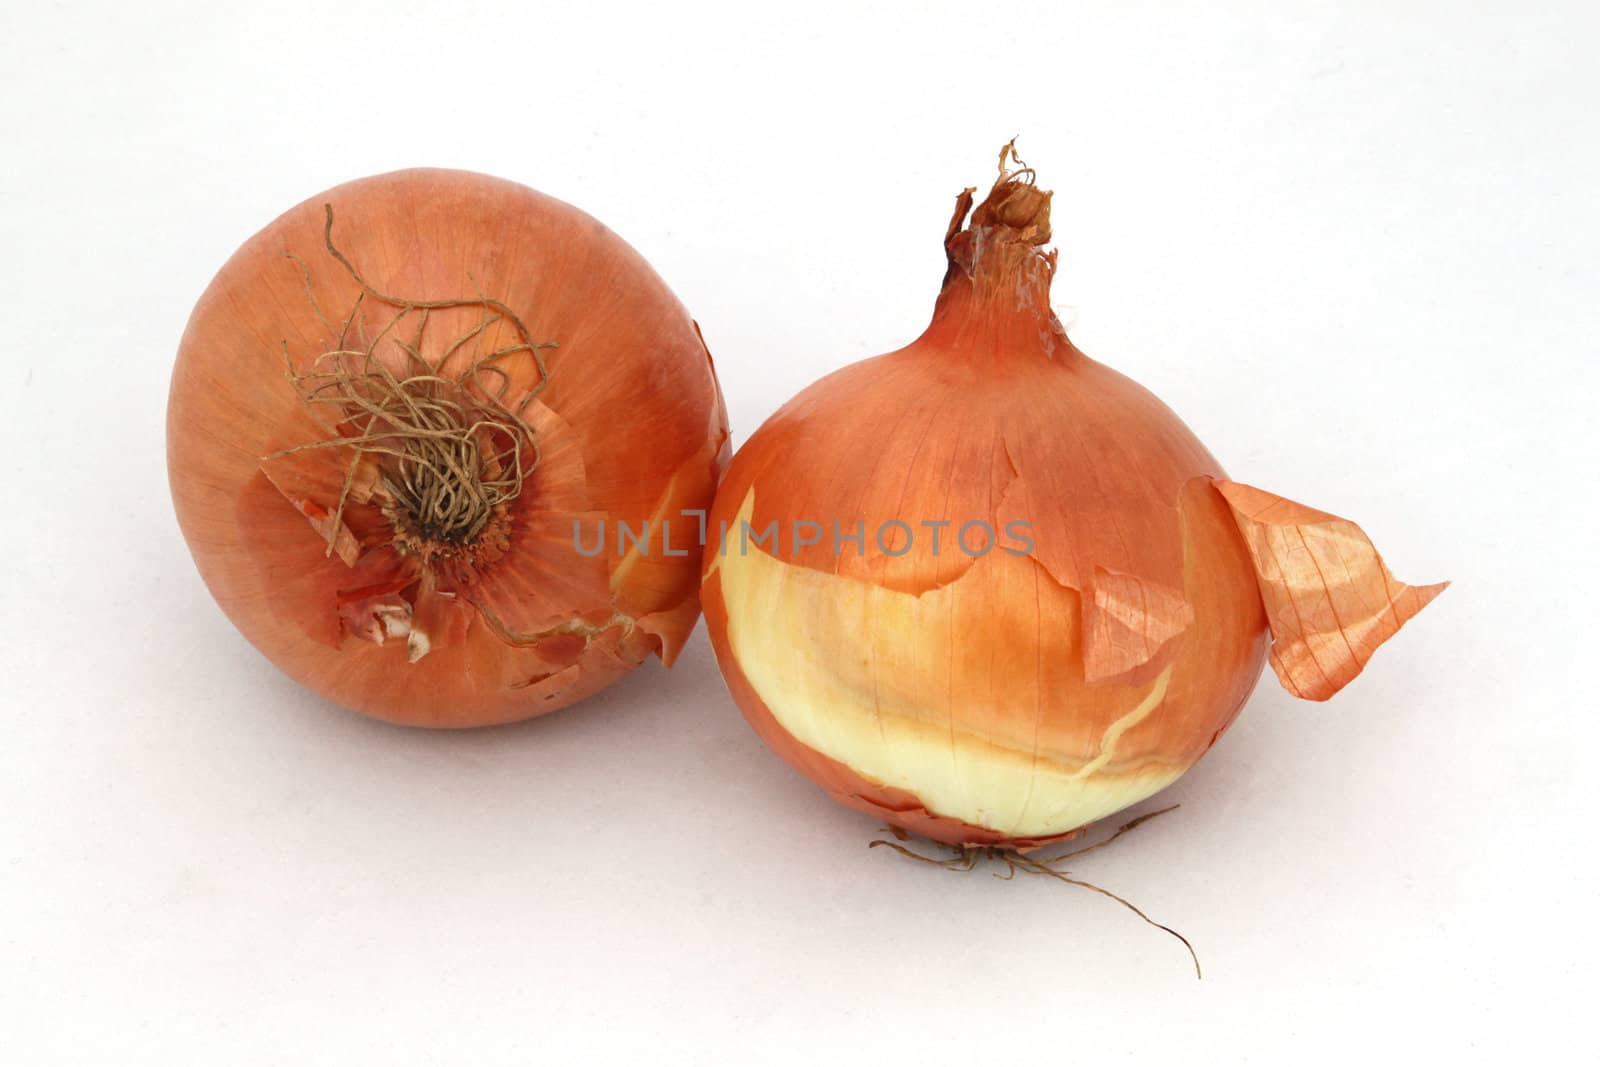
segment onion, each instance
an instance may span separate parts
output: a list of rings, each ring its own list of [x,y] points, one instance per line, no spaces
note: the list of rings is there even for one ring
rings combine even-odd
[[[1063,838],[1172,784],[1218,739],[1252,692],[1268,650],[1281,681],[1298,696],[1325,700],[1357,674],[1375,649],[1444,587],[1409,587],[1393,579],[1356,525],[1226,479],[1221,466],[1172,411],[1141,386],[1076,350],[1050,309],[1049,198],[1007,145],[996,184],[974,212],[972,188],[962,194],[945,238],[949,268],[929,328],[908,347],[843,368],[805,390],[769,419],[735,456],[714,503],[702,596],[713,645],[733,696],[768,746],[846,805],[946,844],[1031,849]]]
[[[648,264],[614,233],[567,204],[509,182],[461,171],[410,170],[353,181],[300,204],[248,241],[219,272],[196,306],[177,355],[168,410],[168,469],[179,522],[207,586],[240,631],[290,676],[341,705],[396,722],[450,728],[507,722],[554,710],[600,689],[654,653],[670,664],[696,621],[700,554],[689,538],[671,549],[634,541],[626,552],[575,552],[577,525],[654,524],[708,504],[728,453],[726,415],[711,361],[695,323]]]

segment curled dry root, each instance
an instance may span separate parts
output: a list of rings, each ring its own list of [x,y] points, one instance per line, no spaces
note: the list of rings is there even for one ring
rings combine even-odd
[[[949,870],[967,872],[974,870],[981,859],[991,859],[1006,865],[1006,873],[995,872],[995,877],[1010,881],[1018,871],[1047,876],[1067,884],[1087,889],[1113,900],[1131,911],[1146,923],[1171,935],[1183,944],[1193,961],[1197,979],[1202,977],[1201,966],[1192,944],[1178,931],[1153,920],[1128,900],[1095,884],[1071,877],[1059,866],[1066,861],[1100,849],[1142,824],[1175,810],[1179,804],[1145,814],[1124,824],[1105,840],[1049,858],[1036,857],[1011,849],[995,846],[939,846],[951,854],[941,857],[930,857],[894,841],[878,839],[869,843],[869,847],[887,847],[911,859]],[[904,830],[887,828],[901,843],[910,839]]]
[[[267,459],[312,449],[346,448],[351,451],[333,522],[329,526],[327,554],[331,552],[363,458],[388,457],[379,467],[398,548],[427,556],[445,554],[474,541],[493,516],[519,495],[539,460],[538,441],[524,413],[549,379],[541,351],[554,342],[534,343],[524,324],[503,302],[487,297],[430,301],[408,300],[387,295],[372,287],[332,241],[333,209],[326,204],[325,248],[362,289],[333,346],[298,371],[284,344],[288,378],[307,405],[332,407],[341,432],[334,436],[281,450]],[[431,311],[476,307],[483,313],[475,325],[449,342],[432,360],[424,352]],[[371,342],[352,343],[350,335],[364,300],[370,299],[395,310]],[[506,399],[514,380],[500,363],[523,352],[534,360],[538,378],[513,407]],[[386,340],[402,353],[405,372],[397,373],[376,353]],[[474,356],[454,377],[441,373],[453,356],[471,344]],[[512,343],[484,351],[484,342],[504,324],[512,330]],[[297,259],[306,278],[307,294],[330,334],[336,332],[312,294],[307,267]]]

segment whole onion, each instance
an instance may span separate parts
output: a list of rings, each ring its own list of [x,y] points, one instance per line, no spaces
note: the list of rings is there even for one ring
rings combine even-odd
[[[1060,839],[1173,783],[1219,738],[1247,700],[1269,651],[1282,682],[1298,695],[1323,700],[1356,675],[1376,648],[1444,587],[1411,588],[1394,580],[1355,525],[1233,481],[1172,410],[1141,386],[1076,349],[1051,311],[1050,199],[1027,168],[1008,169],[1009,145],[995,186],[974,210],[973,189],[962,194],[945,239],[949,267],[930,327],[908,347],[843,368],[804,390],[765,423],[736,455],[715,499],[702,595],[713,645],[734,698],[767,745],[845,804],[944,843],[1029,849]]]
[[[576,552],[577,525],[641,527],[708,504],[727,455],[726,416],[710,357],[689,314],[640,256],[599,222],[567,204],[506,181],[453,170],[408,170],[354,181],[307,200],[250,239],[225,265],[199,300],[179,348],[168,412],[169,473],[178,519],[201,573],[221,607],[245,636],[295,679],[342,705],[395,722],[450,728],[513,721],[564,706],[603,687],[654,653],[671,662],[697,620],[698,549]]]

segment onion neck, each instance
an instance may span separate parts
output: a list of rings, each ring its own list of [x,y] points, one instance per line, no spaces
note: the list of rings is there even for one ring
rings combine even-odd
[[[976,210],[972,210],[975,190],[969,188],[960,195],[945,240],[948,267],[931,322],[922,340],[972,359],[1069,358],[1076,354],[1050,307],[1050,288],[1056,264],[1056,251],[1043,251],[1050,238],[1050,192],[1037,189],[1032,169],[1023,166],[1009,143],[1000,154],[1000,177]],[[1008,172],[1008,156],[1020,169]]]

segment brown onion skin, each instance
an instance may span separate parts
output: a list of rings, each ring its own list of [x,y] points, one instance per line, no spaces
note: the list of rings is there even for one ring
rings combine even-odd
[[[392,722],[429,727],[467,727],[515,721],[565,706],[604,687],[652,654],[673,657],[697,619],[698,551],[680,559],[652,558],[621,573],[613,546],[587,573],[579,601],[563,614],[556,591],[565,572],[583,572],[583,560],[553,532],[540,545],[518,535],[525,517],[536,516],[551,530],[571,511],[637,526],[659,512],[706,506],[728,454],[726,413],[711,360],[692,318],[641,256],[603,225],[577,209],[518,184],[468,172],[419,168],[361,179],[319,194],[284,214],[238,249],[199,299],[181,343],[172,379],[167,426],[169,476],[179,523],[207,587],[232,622],[258,649],[297,681],[340,705]],[[509,643],[480,617],[441,600],[451,619],[419,660],[409,663],[404,641],[376,644],[343,631],[329,597],[351,582],[351,570],[262,473],[263,456],[317,436],[304,402],[285,375],[284,345],[299,364],[326,344],[324,317],[339,320],[355,307],[362,288],[326,253],[324,204],[336,212],[333,239],[375,290],[416,300],[493,296],[513,309],[533,339],[557,344],[545,352],[550,455],[512,505],[508,551],[481,571],[503,603],[537,601],[519,635],[536,625],[540,639]],[[376,332],[383,310],[369,299],[361,321]],[[584,634],[557,633],[564,618],[588,627]],[[468,323],[472,308],[439,313]]]
[[[1073,347],[1047,305],[1053,259],[1036,253],[1040,235],[1000,223],[966,246],[952,227],[952,267],[928,331],[906,348],[846,367],[804,390],[765,423],[736,454],[715,500],[710,523],[736,529],[741,507],[754,488],[753,528],[804,520],[875,526],[885,519],[989,519],[1006,511],[1022,486],[1037,548],[1030,555],[932,558],[924,538],[905,556],[893,559],[869,545],[864,557],[823,544],[782,551],[782,563],[841,577],[832,599],[848,599],[856,582],[925,597],[946,589],[966,590],[937,625],[909,637],[892,621],[873,631],[880,653],[830,643],[827,633],[836,604],[797,607],[809,624],[795,636],[814,669],[848,679],[848,691],[879,688],[933,696],[912,715],[936,730],[949,729],[955,762],[971,736],[1074,768],[1096,757],[1110,728],[1161,669],[1171,669],[1165,700],[1118,738],[1106,776],[1157,771],[1176,777],[1198,760],[1235,718],[1261,675],[1269,634],[1251,560],[1225,502],[1211,486],[1223,469],[1176,415],[1147,390]],[[711,641],[735,702],[769,747],[841,803],[946,844],[1030,848],[1075,835],[1082,823],[1018,835],[932,810],[918,793],[872,778],[795,737],[756,690],[733,642],[724,579],[732,562],[707,549],[702,599]],[[1114,677],[1086,680],[1082,597],[1098,566],[1181,589],[1194,620],[1146,663]],[[878,662],[949,630],[957,664],[938,680],[910,677]],[[764,618],[748,618],[744,632],[765,638]]]

